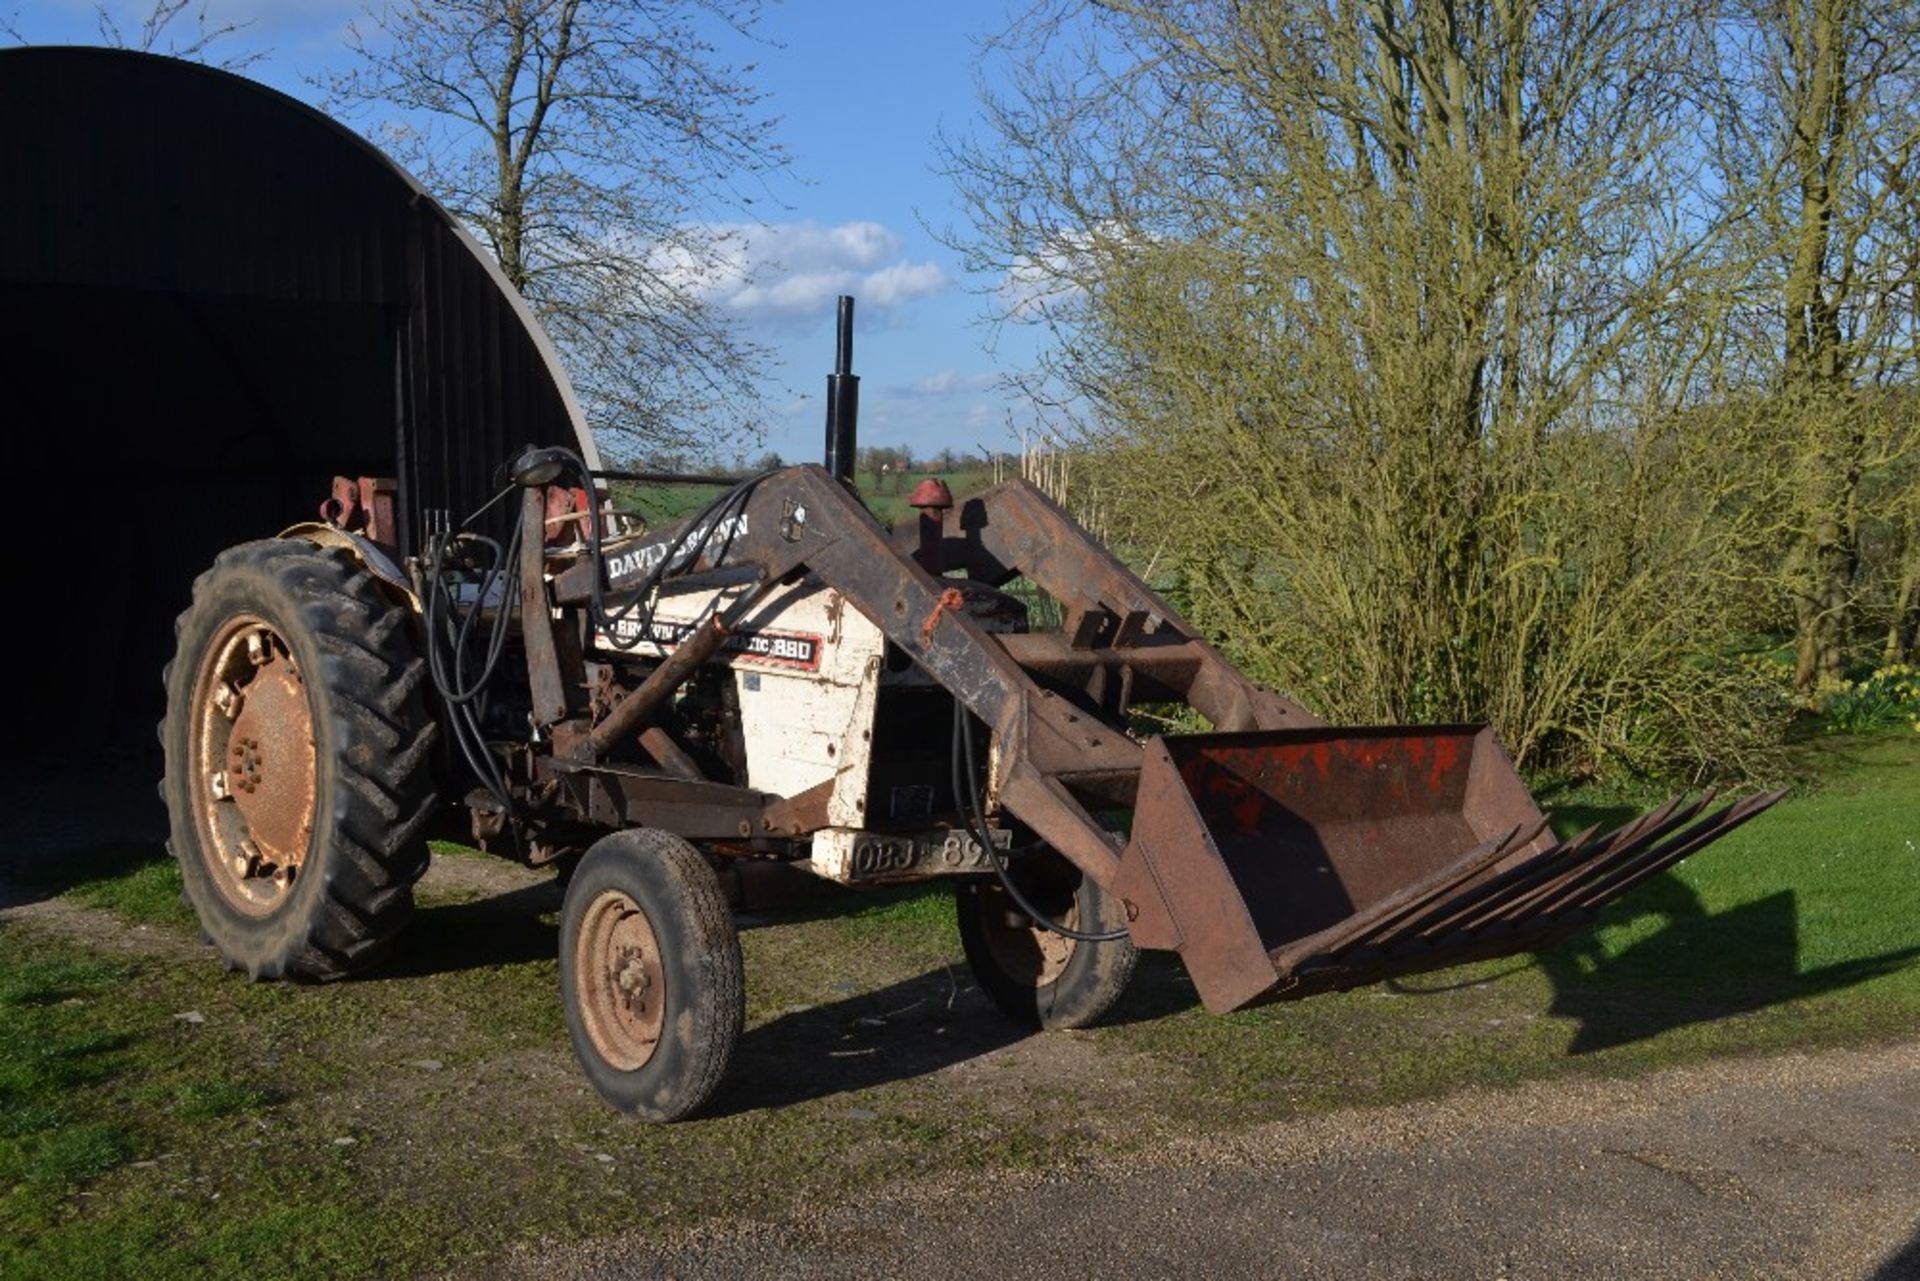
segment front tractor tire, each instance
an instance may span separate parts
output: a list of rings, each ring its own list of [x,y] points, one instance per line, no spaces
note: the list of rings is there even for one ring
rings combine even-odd
[[[1103,1019],[1124,993],[1137,965],[1139,952],[1129,938],[1081,942],[1047,930],[1018,907],[997,879],[958,880],[955,889],[958,928],[969,967],[986,995],[1013,1021],[1024,1028],[1049,1030],[1090,1027]],[[1050,919],[1083,933],[1105,933],[1125,929],[1123,905],[1061,856],[1049,850],[1017,863],[1011,872],[1023,895]]]
[[[560,929],[560,979],[567,1026],[581,1064],[595,1089],[617,1109],[647,1121],[672,1122],[693,1114],[710,1098],[731,1061],[744,1021],[744,972],[742,954],[729,903],[714,870],[693,846],[678,836],[651,829],[633,829],[606,836],[587,849],[567,887]]]
[[[169,844],[206,937],[228,964],[258,979],[332,980],[361,971],[379,959],[412,913],[412,888],[429,858],[423,831],[436,803],[431,757],[436,728],[424,698],[425,667],[409,628],[410,612],[346,552],[295,540],[264,540],[230,548],[194,584],[192,603],[176,624],[176,654],[165,675],[168,712],[160,730],[166,765],[161,790],[171,818]]]

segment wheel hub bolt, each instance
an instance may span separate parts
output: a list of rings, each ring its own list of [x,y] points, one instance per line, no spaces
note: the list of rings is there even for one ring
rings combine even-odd
[[[250,793],[256,790],[260,781],[262,761],[257,738],[237,739],[231,747],[230,754],[235,768],[230,772],[229,784]]]
[[[622,953],[615,974],[615,985],[637,1005],[643,1003],[645,994],[650,984],[641,952],[637,949],[629,949]]]

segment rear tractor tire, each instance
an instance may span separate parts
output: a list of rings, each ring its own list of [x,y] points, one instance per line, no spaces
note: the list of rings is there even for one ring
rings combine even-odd
[[[997,878],[958,881],[955,886],[958,925],[969,966],[987,996],[1012,1020],[1023,1027],[1047,1030],[1088,1027],[1101,1021],[1125,992],[1138,962],[1139,951],[1127,937],[1097,942],[1069,939],[1038,924],[1016,905]],[[1047,851],[1017,864],[1012,872],[1023,895],[1054,921],[1083,933],[1107,933],[1126,927],[1123,905],[1057,853]]]
[[[347,553],[295,540],[265,540],[230,548],[194,584],[192,603],[176,624],[176,654],[165,675],[169,710],[161,728],[171,850],[205,936],[230,966],[257,978],[338,979],[378,961],[412,913],[412,886],[428,863],[424,829],[437,801],[430,760],[436,729],[424,697],[425,667],[411,636],[408,606],[395,600]]]
[[[715,871],[693,846],[678,836],[651,829],[634,829],[605,836],[588,849],[568,883],[560,929],[560,978],[567,1026],[581,1064],[595,1089],[617,1109],[648,1121],[672,1122],[693,1114],[708,1101],[731,1061],[744,1023],[744,965],[733,916]]]

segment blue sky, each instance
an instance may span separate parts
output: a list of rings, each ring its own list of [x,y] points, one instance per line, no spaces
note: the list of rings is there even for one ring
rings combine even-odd
[[[994,386],[998,374],[1030,356],[1033,335],[1016,327],[992,332],[983,321],[995,278],[965,275],[957,256],[930,234],[961,219],[949,183],[934,171],[936,132],[967,130],[976,117],[975,40],[1002,27],[1013,0],[941,4],[872,0],[789,0],[767,6],[755,43],[724,51],[731,62],[754,61],[794,163],[793,178],[776,181],[772,192],[784,205],[746,233],[757,282],[718,293],[748,331],[779,354],[764,387],[771,423],[765,446],[794,461],[816,460],[821,452],[824,378],[832,361],[832,299],[843,291],[857,296],[856,372],[861,374],[861,443],[911,446],[918,452],[1013,448],[1017,403]],[[206,0],[211,21],[247,24],[215,51],[224,58],[265,51],[244,73],[306,101],[318,96],[304,79],[345,62],[344,29],[366,0]],[[0,16],[30,42],[100,43],[91,0],[0,0]],[[149,3],[111,0],[107,7],[124,30],[136,31]]]

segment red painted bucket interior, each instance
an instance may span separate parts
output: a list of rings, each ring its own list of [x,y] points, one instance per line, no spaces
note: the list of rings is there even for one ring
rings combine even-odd
[[[1165,742],[1199,817],[1244,901],[1264,947],[1270,950],[1323,929],[1459,859],[1482,842],[1538,818],[1538,812],[1490,732],[1479,726],[1282,731],[1169,738]]]

